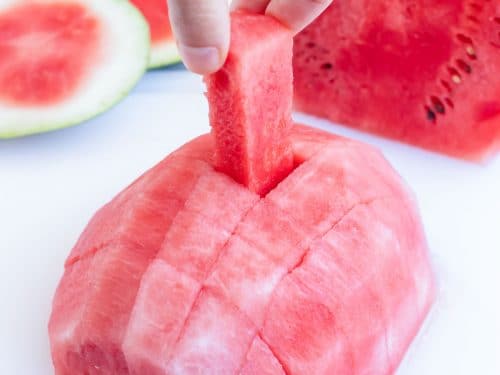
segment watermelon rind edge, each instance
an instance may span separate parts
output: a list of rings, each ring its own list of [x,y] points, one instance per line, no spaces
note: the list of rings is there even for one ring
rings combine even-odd
[[[133,58],[141,60],[142,69],[137,69],[132,75],[127,75],[128,79],[126,83],[119,89],[117,89],[116,95],[111,96],[101,101],[93,110],[72,119],[66,119],[60,122],[56,120],[48,123],[41,123],[28,127],[21,127],[17,129],[18,124],[9,125],[8,128],[0,122],[0,139],[11,139],[53,131],[77,125],[89,120],[105,112],[120,102],[130,93],[140,80],[147,70],[150,59],[150,37],[149,26],[146,20],[140,12],[127,0],[105,0],[109,3],[117,3],[117,7],[122,7],[124,11],[130,15],[130,24],[135,23],[136,32],[133,37],[141,40],[136,44],[142,48],[137,50]],[[64,102],[53,106],[53,110],[57,111],[59,105],[64,105]]]
[[[151,50],[149,62],[148,69],[153,69],[167,66],[179,63],[181,62],[181,58],[176,45],[175,41],[171,40],[153,45],[151,46]]]

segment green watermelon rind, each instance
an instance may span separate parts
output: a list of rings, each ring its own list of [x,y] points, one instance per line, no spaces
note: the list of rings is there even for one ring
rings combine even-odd
[[[157,45],[152,44],[148,68],[149,69],[154,69],[167,66],[176,64],[181,62],[181,58],[174,40],[171,40],[160,43]]]
[[[116,94],[111,97],[106,98],[96,105],[95,109],[84,114],[73,118],[67,118],[57,121],[46,123],[41,123],[28,127],[24,126],[20,123],[9,125],[7,129],[2,129],[6,126],[0,123],[0,139],[8,139],[21,137],[58,130],[81,124],[105,112],[123,100],[137,84],[147,70],[150,59],[150,36],[148,23],[140,12],[126,0],[106,0],[107,2],[116,3],[116,7],[122,7],[124,12],[128,13],[130,26],[134,25],[135,33],[130,33],[137,40],[136,44],[139,48],[136,54],[133,58],[141,60],[142,69],[138,69],[133,72],[134,74],[127,75],[127,82],[121,87],[116,90]],[[64,105],[64,102],[52,106],[53,110],[57,111],[59,107]],[[23,111],[22,107],[19,111]]]

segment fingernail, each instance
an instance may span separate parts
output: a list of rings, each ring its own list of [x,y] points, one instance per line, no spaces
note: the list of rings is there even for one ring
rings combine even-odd
[[[178,48],[182,58],[186,66],[192,71],[196,73],[203,74],[211,73],[219,69],[221,64],[221,58],[218,49],[214,47],[195,47],[187,46],[179,42]]]

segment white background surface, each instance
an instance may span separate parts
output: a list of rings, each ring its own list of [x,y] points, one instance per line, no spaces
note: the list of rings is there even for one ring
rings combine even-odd
[[[129,97],[109,112],[82,125],[57,132],[21,139],[0,142],[0,375],[47,375],[53,373],[50,359],[47,328],[52,296],[63,269],[63,262],[92,214],[130,182],[173,150],[198,134],[208,131],[207,107],[199,78],[178,69],[150,72]],[[399,375],[500,375],[500,156],[484,166],[470,164],[328,124],[324,121],[298,116],[301,121],[375,144],[381,147],[387,157],[414,189],[418,197],[439,281],[440,293],[433,312],[399,370]]]

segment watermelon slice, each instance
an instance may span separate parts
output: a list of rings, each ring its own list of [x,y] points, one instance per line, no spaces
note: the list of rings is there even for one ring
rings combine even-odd
[[[251,180],[269,190],[264,196],[259,189],[251,189],[219,170],[220,155],[227,156],[229,148],[217,139],[219,128],[185,145],[129,186],[96,214],[70,254],[54,299],[49,329],[53,361],[57,375],[116,374],[124,375],[211,374],[391,374],[397,367],[428,312],[434,299],[435,287],[425,237],[412,194],[378,151],[364,144],[296,125],[283,132],[287,147],[278,149],[291,155],[295,167],[272,186],[261,183],[261,175]],[[234,17],[239,33],[251,35],[265,30],[260,49],[252,45],[247,53],[235,41],[246,43],[246,39],[233,39],[234,60],[250,71],[256,55],[272,60],[291,52],[291,43],[273,43],[283,37],[283,30],[271,19],[240,14]],[[290,92],[291,77],[271,61],[258,60],[264,72],[277,70],[268,77],[277,89],[256,91],[254,96],[242,87],[232,86],[235,93],[245,93],[254,104],[281,103],[282,99],[267,97]],[[276,115],[235,111],[219,112],[227,124],[232,122],[252,140],[264,128],[252,122],[264,116],[273,131],[287,106],[277,106]],[[244,86],[242,70],[229,71],[227,79]],[[212,97],[225,98],[223,85],[210,88]],[[267,147],[284,141],[270,136],[259,143]],[[245,155],[252,151],[252,143],[239,144]],[[247,163],[239,153],[229,160]],[[260,76],[257,81],[269,87]]]
[[[28,1],[3,1],[0,5],[0,101],[0,138],[26,135],[60,128],[76,124],[90,118],[107,109],[126,95],[142,75],[147,63],[149,46],[147,25],[138,11],[125,0],[57,0],[44,0]]]
[[[320,17],[295,38],[294,67],[296,107],[300,110],[354,127],[453,156],[473,160],[485,159],[500,150],[500,2],[456,0],[441,1],[417,0],[343,0],[334,2]]]
[[[130,0],[141,12],[146,19],[150,27],[151,45],[151,50],[149,62],[149,68],[154,68],[174,64],[181,61],[170,25],[167,2],[166,0]]]

